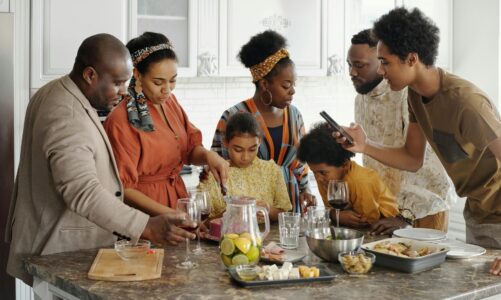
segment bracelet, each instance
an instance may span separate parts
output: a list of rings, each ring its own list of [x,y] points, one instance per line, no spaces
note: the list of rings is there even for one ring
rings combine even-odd
[[[402,209],[397,216],[398,217],[402,220],[408,224],[412,226],[415,220],[415,215],[408,209]]]

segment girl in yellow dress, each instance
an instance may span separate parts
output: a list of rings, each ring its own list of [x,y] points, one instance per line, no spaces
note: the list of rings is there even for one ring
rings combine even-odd
[[[228,196],[248,196],[256,199],[256,205],[265,207],[269,213],[270,220],[275,222],[278,218],[278,213],[291,210],[292,208],[284,179],[280,167],[272,160],[266,161],[258,158],[257,155],[261,141],[262,133],[256,120],[249,112],[239,112],[234,115],[228,120],[224,140],[225,146],[228,150],[230,162],[230,167],[226,187]],[[200,186],[208,190],[211,200],[211,218],[220,217],[226,208],[226,204],[223,198],[219,184],[214,178],[211,173],[208,178],[201,181]]]

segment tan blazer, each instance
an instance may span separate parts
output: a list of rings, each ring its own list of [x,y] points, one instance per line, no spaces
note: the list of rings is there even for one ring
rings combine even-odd
[[[95,111],[89,102],[68,75],[49,83],[43,87],[32,97],[26,113],[22,142],[20,162],[9,212],[6,234],[6,241],[11,243],[7,271],[11,275],[29,283],[32,278],[24,269],[22,258],[31,255],[40,255],[91,248],[110,246],[116,239],[116,235],[123,235],[134,240],[139,238],[145,227],[149,216],[124,204],[122,196],[123,192],[111,146]]]

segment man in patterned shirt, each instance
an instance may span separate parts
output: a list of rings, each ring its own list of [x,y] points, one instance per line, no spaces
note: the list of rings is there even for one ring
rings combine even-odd
[[[355,121],[365,129],[368,138],[386,146],[399,147],[405,144],[406,132],[409,124],[407,98],[407,88],[397,91],[392,91],[384,77],[376,72],[379,66],[376,48],[378,41],[369,28],[354,35],[351,40],[352,44],[348,52],[347,61],[352,82],[358,94],[355,99]],[[432,149],[427,145],[423,167],[416,173],[408,172],[389,167],[364,154],[363,159],[364,166],[376,170],[384,182],[397,197],[397,201],[400,210],[404,216],[414,218],[414,227],[438,229],[447,232],[448,224],[448,213],[449,205],[456,197],[452,187],[452,183],[446,174],[444,169]],[[373,225],[374,233],[382,233],[386,234],[405,225],[404,221],[400,218],[384,218]]]

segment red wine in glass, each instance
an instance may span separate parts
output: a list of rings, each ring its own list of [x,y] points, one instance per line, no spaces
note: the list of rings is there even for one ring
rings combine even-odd
[[[328,201],[329,205],[335,209],[339,209],[341,210],[347,207],[348,206],[348,202],[344,199],[329,199]]]
[[[179,227],[187,231],[192,232],[196,231],[197,230],[199,226],[198,227],[198,222],[196,227],[182,226]]]

